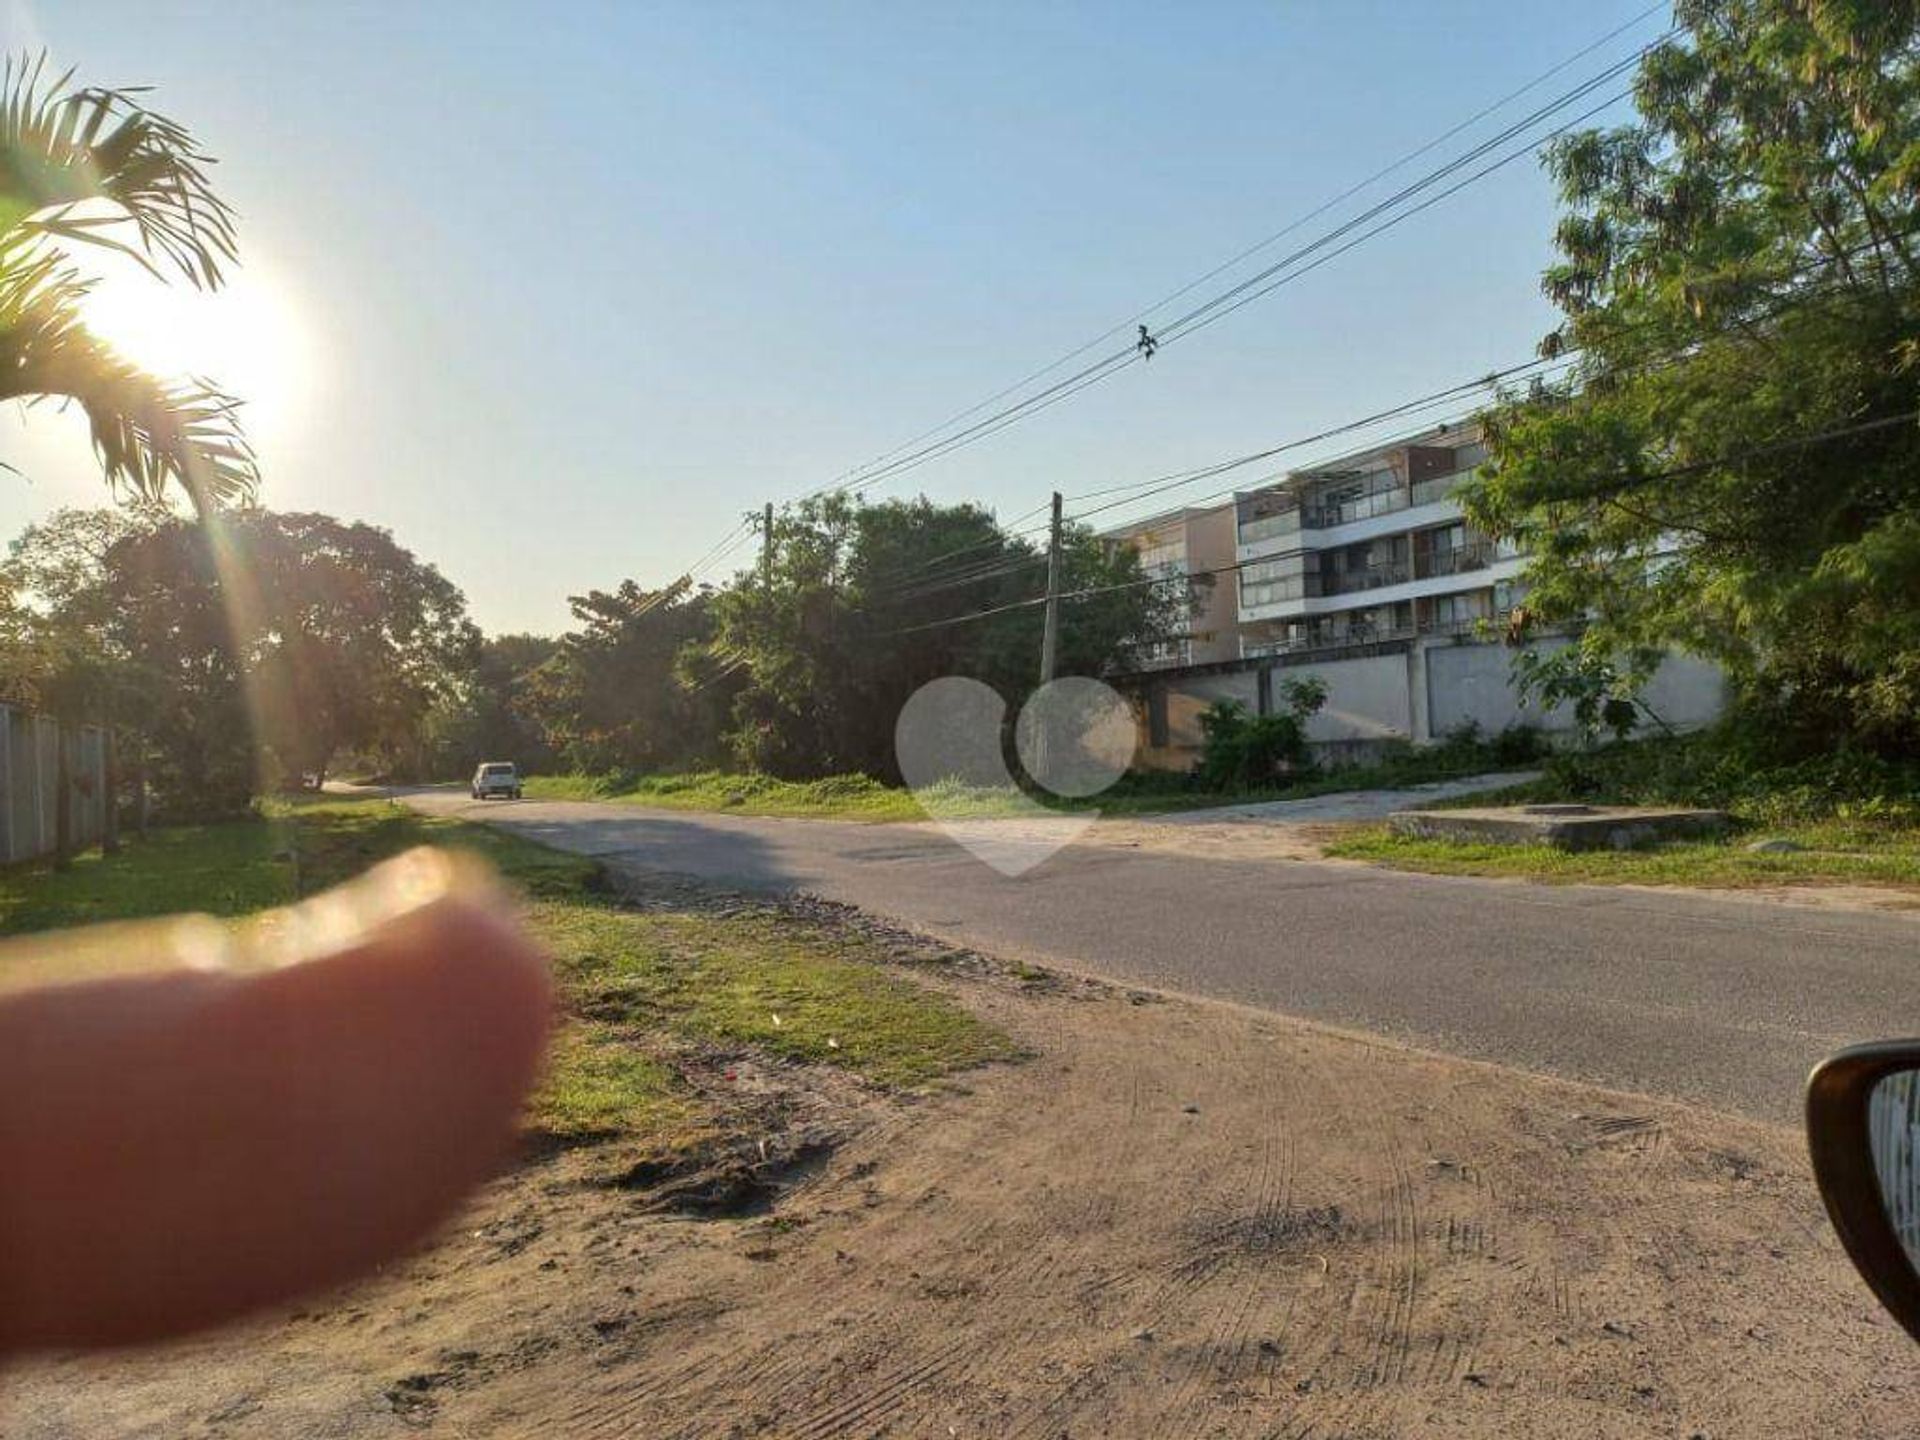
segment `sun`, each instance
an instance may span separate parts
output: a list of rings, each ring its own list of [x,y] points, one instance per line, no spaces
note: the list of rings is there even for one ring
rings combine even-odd
[[[83,303],[86,326],[128,360],[164,379],[206,379],[246,404],[241,416],[251,435],[280,421],[296,403],[305,379],[306,348],[296,310],[287,292],[256,264],[235,271],[218,291],[201,291],[178,281],[166,282],[130,263],[100,267],[100,278]]]

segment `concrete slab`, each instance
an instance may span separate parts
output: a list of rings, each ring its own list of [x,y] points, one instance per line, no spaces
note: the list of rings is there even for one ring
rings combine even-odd
[[[1160,815],[1136,817],[1143,823],[1175,825],[1217,825],[1223,823],[1282,825],[1381,819],[1407,806],[1532,782],[1540,778],[1538,769],[1495,773],[1393,788],[1341,791],[1303,799],[1249,802],[1235,805],[1204,807]]]
[[[1387,818],[1396,834],[1479,843],[1544,844],[1567,850],[1627,849],[1659,840],[1701,837],[1723,833],[1730,823],[1725,812],[1712,810],[1558,804],[1395,812]]]

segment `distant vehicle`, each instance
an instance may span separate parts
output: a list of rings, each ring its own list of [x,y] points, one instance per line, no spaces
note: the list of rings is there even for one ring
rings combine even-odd
[[[497,795],[516,800],[522,798],[522,783],[514,762],[486,762],[477,768],[471,782],[472,799],[481,800]]]

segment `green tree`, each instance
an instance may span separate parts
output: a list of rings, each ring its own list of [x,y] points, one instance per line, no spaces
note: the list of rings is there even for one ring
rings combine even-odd
[[[43,62],[8,61],[0,78],[0,399],[59,398],[77,403],[88,418],[93,444],[110,485],[137,497],[159,500],[177,485],[200,510],[251,497],[259,476],[228,396],[202,383],[160,380],[125,360],[86,328],[83,306],[93,284],[72,258],[89,247],[130,256],[159,278],[168,269],[199,287],[216,288],[235,252],[231,213],[207,182],[207,159],[180,125],[144,107],[127,91],[72,87],[72,72],[49,79]]]
[[[219,578],[198,529],[161,510],[67,510],[29,528],[13,544],[0,576],[13,620],[14,655],[27,658],[8,667],[9,696],[72,722],[102,723],[126,732],[128,759],[152,758],[154,787],[164,809],[179,815],[225,814],[247,805],[253,777],[249,722],[238,661]]]
[[[815,498],[776,517],[770,563],[717,596],[711,657],[742,675],[730,743],[738,761],[782,775],[805,776],[847,771],[893,776],[893,727],[902,707],[918,687],[940,676],[967,675],[994,686],[1016,703],[1037,684],[1046,568],[1044,554],[1024,539],[1003,533],[989,512],[972,505],[939,506],[924,498],[871,504],[838,494]],[[1107,545],[1082,527],[1070,527],[1063,538],[1061,634],[1058,674],[1098,674],[1126,664],[1177,626],[1187,600],[1180,586],[1147,585],[1134,550]]]
[[[418,766],[426,716],[452,696],[472,665],[481,640],[459,589],[377,527],[316,514],[245,509],[222,518],[212,533],[227,552],[223,573],[243,643],[261,741],[288,779],[309,774],[323,781],[334,756],[352,750],[389,764]],[[252,594],[232,594],[243,579]]]
[[[22,535],[1,573],[25,648],[45,658],[36,680],[39,701],[69,719],[110,723],[138,732],[156,760],[156,790],[175,813],[223,812],[245,806],[258,776],[253,741],[287,774],[324,773],[336,753],[353,748],[396,762],[416,753],[426,715],[470,666],[477,639],[458,590],[379,529],[309,514],[282,515],[251,508],[226,513],[216,528],[160,511],[62,511]]]
[[[1577,687],[1579,670],[1618,704],[1666,647],[1683,646],[1725,665],[1758,732],[1808,746],[1847,741],[1898,754],[1920,751],[1920,297],[1913,252],[1920,237],[1920,11],[1910,0],[1678,0],[1679,35],[1648,53],[1638,76],[1636,123],[1564,138],[1549,155],[1567,207],[1544,289],[1564,314],[1543,352],[1578,357],[1566,378],[1508,398],[1486,416],[1493,462],[1466,502],[1476,523],[1533,549],[1520,626],[1566,623],[1582,630],[1574,654],[1552,672]]]
[[[426,762],[421,775],[436,778],[467,778],[475,765],[490,760],[514,760],[525,774],[550,770],[556,758],[532,706],[531,695],[537,672],[559,652],[559,640],[530,634],[509,634],[481,640],[470,671],[458,679],[451,693],[438,702],[425,721]]]
[[[541,727],[547,744],[572,768],[592,773],[639,772],[717,758],[722,703],[704,677],[683,668],[683,652],[702,646],[711,636],[710,596],[683,586],[648,592],[629,579],[613,591],[591,591],[568,602],[580,628],[563,636],[554,655],[526,677],[525,708]]]

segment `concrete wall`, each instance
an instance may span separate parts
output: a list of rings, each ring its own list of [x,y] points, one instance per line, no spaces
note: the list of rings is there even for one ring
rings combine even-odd
[[[1283,687],[1287,679],[1318,677],[1329,687],[1326,703],[1308,724],[1308,737],[1325,759],[1363,759],[1369,748],[1390,741],[1432,742],[1471,722],[1488,737],[1512,725],[1527,724],[1551,733],[1571,733],[1576,725],[1568,708],[1523,707],[1512,681],[1512,652],[1503,644],[1478,641],[1427,640],[1382,647],[1376,651],[1327,661],[1287,664],[1279,660],[1253,660],[1205,673],[1173,671],[1134,682],[1141,728],[1137,762],[1142,768],[1186,770],[1198,760],[1204,739],[1198,717],[1216,700],[1232,698],[1256,713],[1261,709],[1261,669],[1270,669],[1269,698],[1273,706],[1284,704]],[[1727,698],[1724,678],[1715,666],[1688,656],[1668,656],[1643,694],[1646,703],[1667,725],[1684,730],[1709,724],[1722,713]],[[1156,735],[1155,708],[1164,716],[1164,736]],[[1565,641],[1549,641],[1546,648],[1564,647]]]
[[[1536,707],[1523,710],[1512,682],[1511,656],[1504,645],[1478,643],[1432,646],[1426,650],[1424,666],[1428,701],[1428,734],[1438,739],[1468,724],[1476,725],[1483,734],[1492,735],[1514,724],[1530,724],[1549,731],[1572,728],[1572,714],[1563,707],[1546,712]]]
[[[1363,740],[1412,739],[1414,735],[1407,657],[1405,653],[1389,653],[1275,669],[1273,682],[1276,707],[1282,704],[1281,686],[1285,680],[1317,677],[1329,687],[1325,706],[1307,723],[1309,741],[1324,742]]]
[[[1249,669],[1216,675],[1196,676],[1169,685],[1166,692],[1167,748],[1187,756],[1197,756],[1205,738],[1198,719],[1202,713],[1218,700],[1236,700],[1252,711],[1258,708],[1258,674]],[[1176,760],[1175,767],[1185,769],[1191,758],[1184,761]]]
[[[1429,646],[1425,656],[1429,734],[1437,739],[1466,723],[1476,723],[1484,734],[1492,734],[1515,724],[1530,724],[1551,732],[1571,732],[1575,724],[1570,708],[1562,706],[1544,710],[1536,703],[1524,707],[1511,679],[1511,654],[1500,644],[1473,643]],[[1676,654],[1667,656],[1641,696],[1656,716],[1677,730],[1695,729],[1713,722],[1725,710],[1726,682],[1718,668],[1694,657]],[[1568,641],[1546,641],[1533,648],[1547,653],[1564,648]]]

